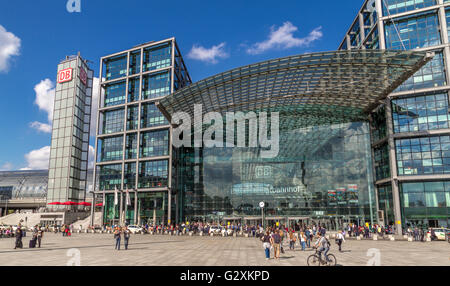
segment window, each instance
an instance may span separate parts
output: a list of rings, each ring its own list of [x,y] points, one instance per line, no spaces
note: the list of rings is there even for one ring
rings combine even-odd
[[[139,169],[138,188],[142,189],[145,188],[155,188],[166,187],[168,184],[168,160],[162,160],[160,161],[155,161],[143,162],[139,163]]]
[[[141,51],[139,50],[134,52],[133,51],[130,55],[129,64],[129,74],[132,75],[140,73],[141,67]]]
[[[137,158],[137,134],[128,134],[126,138],[126,142],[125,151],[126,149],[125,159],[133,159]]]
[[[124,127],[124,109],[120,109],[118,110],[108,111],[104,113],[103,122],[103,129],[102,134],[109,134],[118,132],[122,132]]]
[[[150,157],[163,156],[167,156],[169,151],[169,130],[163,130],[161,131],[145,132],[141,134],[140,145],[140,158]]]
[[[99,161],[102,162],[111,161],[122,160],[123,154],[123,136],[119,136],[115,137],[105,138],[99,139],[100,152],[99,155],[100,156]]]
[[[407,50],[433,46],[441,44],[441,39],[440,35],[438,18],[436,13],[429,13],[427,14],[423,14],[419,16],[409,18],[397,19],[395,22],[395,26],[392,22],[386,23],[385,27],[386,41],[386,48],[389,49],[403,50],[403,44]],[[400,34],[402,42],[400,40],[398,34]]]
[[[169,123],[167,120],[159,110],[154,103],[148,103],[146,104],[142,104],[141,119],[141,128],[148,128],[163,125],[168,125]]]
[[[450,120],[448,100],[448,96],[447,92],[442,94],[429,95],[423,96],[392,100],[392,105],[394,129],[394,133],[407,132],[411,132],[431,130],[444,129],[449,128],[450,124]]]
[[[139,107],[137,106],[129,106],[127,110],[127,130],[136,130],[138,127],[138,119],[139,113],[138,115]]]
[[[420,89],[434,87],[442,86],[446,85],[446,78],[445,73],[444,60],[442,52],[436,52],[435,57],[423,67],[413,76],[408,79],[400,86],[394,91],[397,92],[416,89]]]
[[[450,173],[450,136],[434,136],[436,137],[419,138],[396,140],[396,150],[398,165],[398,172],[400,176],[433,174],[446,174]]]
[[[105,101],[104,106],[106,107],[118,105],[126,103],[125,102],[126,84],[125,80],[121,82],[107,85],[105,88]]]
[[[99,168],[99,184],[100,190],[114,190],[115,188],[120,189],[121,187],[121,171],[122,167],[121,164],[115,164],[117,165],[113,165],[101,166]]]
[[[376,181],[386,178],[390,177],[389,156],[389,152],[388,145],[386,144],[381,147],[375,148],[374,151],[374,156],[376,175]]]
[[[383,8],[383,12],[384,16],[401,13],[405,12],[419,9],[431,6],[436,5],[436,0],[385,0],[383,1],[382,2]],[[387,8],[385,5],[386,2]]]
[[[127,75],[127,55],[121,55],[115,57],[106,59],[103,61],[104,65],[104,69],[105,73],[104,77],[108,80],[124,77]]]
[[[144,67],[143,65],[144,72],[164,68],[171,66],[171,52],[172,48],[170,43],[168,43],[155,47],[149,47],[144,50]]]
[[[136,185],[136,163],[127,163],[125,164],[124,177],[124,187],[130,189],[134,189]]]
[[[164,72],[162,73],[147,75],[143,78],[143,90],[142,99],[148,99],[162,97],[170,94],[170,85],[171,87],[170,72]]]
[[[141,78],[137,77],[129,80],[128,91],[128,102],[134,102],[139,100],[140,79]]]

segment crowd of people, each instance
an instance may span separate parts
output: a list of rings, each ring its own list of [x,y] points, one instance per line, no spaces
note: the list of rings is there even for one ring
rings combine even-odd
[[[273,258],[276,260],[280,259],[281,254],[285,253],[284,247],[286,243],[289,243],[289,251],[295,251],[296,245],[300,246],[302,251],[306,251],[307,248],[316,249],[320,258],[324,254],[324,260],[329,260],[327,255],[332,245],[326,236],[327,229],[324,226],[318,225],[307,226],[303,225],[299,226],[297,225],[290,228],[283,226],[280,227],[276,226],[266,228],[260,237],[261,242],[262,241],[266,259],[271,259],[271,252],[273,249]],[[336,243],[339,247],[339,251],[342,251],[342,243],[346,241],[342,231],[341,230],[336,237]]]

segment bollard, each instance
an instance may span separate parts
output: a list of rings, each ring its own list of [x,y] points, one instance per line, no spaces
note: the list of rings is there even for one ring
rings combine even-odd
[[[200,236],[203,236],[203,232],[200,232]]]
[[[189,232],[189,236],[193,236],[193,232]]]
[[[360,241],[361,240],[361,236],[357,236],[357,240]]]
[[[88,233],[88,230],[86,228],[84,232],[87,233]]]
[[[378,240],[378,235],[373,235],[373,240],[376,241]]]
[[[77,230],[77,233],[80,234],[81,232],[81,230]]]
[[[246,232],[244,236],[247,238],[249,237],[249,234],[247,233]]]
[[[391,241],[395,241],[395,238],[392,234],[390,238]]]
[[[408,237],[408,242],[413,242],[413,238],[412,237]]]
[[[211,233],[210,236],[213,237],[214,235],[214,233]]]

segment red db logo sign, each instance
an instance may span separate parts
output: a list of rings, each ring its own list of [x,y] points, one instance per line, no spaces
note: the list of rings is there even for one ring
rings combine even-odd
[[[58,83],[62,83],[67,82],[72,80],[72,74],[73,70],[72,68],[68,68],[68,69],[63,70],[59,72],[58,77]]]
[[[86,71],[82,68],[80,68],[80,79],[85,86],[87,83],[87,75]]]

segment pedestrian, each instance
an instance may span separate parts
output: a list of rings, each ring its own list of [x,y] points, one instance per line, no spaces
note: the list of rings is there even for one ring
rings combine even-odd
[[[16,240],[15,243],[15,247],[14,249],[20,248],[21,249],[23,248],[22,237],[23,237],[23,233],[21,229],[21,228],[20,224],[16,230],[15,235]]]
[[[269,231],[266,231],[265,235],[260,238],[263,243],[263,247],[265,251],[266,260],[269,260],[270,258],[271,241],[271,237]]]
[[[343,231],[339,231],[339,232],[336,237],[336,243],[337,243],[339,247],[339,251],[342,252],[342,243],[345,242],[345,238],[342,232]]]
[[[121,233],[121,231],[119,227],[116,227],[114,233],[114,239],[116,240],[115,249],[120,250]]]
[[[127,228],[129,227],[125,227],[124,232],[123,230],[124,242],[125,250],[128,250],[129,239],[131,234],[131,231]]]
[[[274,257],[276,260],[280,258],[280,251],[281,237],[278,229],[272,234],[271,238],[271,242],[272,246],[274,249]]]
[[[312,231],[310,227],[308,227],[305,232],[307,246],[308,248],[312,247],[310,245],[312,237]]]
[[[42,241],[44,230],[43,232],[42,228],[39,227],[37,232],[37,236],[38,248],[41,248],[41,239]]]
[[[292,230],[289,235],[290,246],[290,250],[295,250],[296,237],[295,236]]]
[[[306,244],[307,238],[304,232],[301,232],[300,235],[300,241],[302,249],[302,251],[305,251],[306,249]]]

